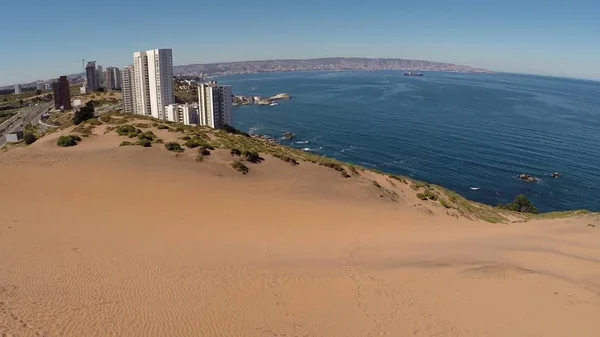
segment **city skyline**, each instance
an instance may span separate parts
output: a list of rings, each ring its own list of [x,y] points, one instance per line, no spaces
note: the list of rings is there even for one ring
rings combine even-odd
[[[178,13],[177,24],[160,26],[152,35],[145,32],[147,24],[164,19],[164,13],[149,1],[148,7],[108,0],[103,4],[104,10],[119,8],[115,16],[115,24],[109,28],[77,31],[71,28],[84,25],[85,17],[77,14],[84,9],[79,2],[67,0],[59,6],[37,0],[27,3],[9,3],[4,14],[25,11],[35,19],[51,16],[61,39],[36,39],[39,33],[35,27],[22,26],[18,34],[3,34],[0,38],[0,45],[11,46],[10,52],[0,55],[0,86],[53,78],[65,73],[80,73],[82,57],[122,68],[129,64],[129,50],[144,50],[157,46],[166,46],[178,51],[174,65],[239,61],[333,57],[401,58],[453,63],[502,72],[523,73],[600,80],[600,70],[596,59],[600,52],[600,46],[595,42],[600,34],[600,24],[596,19],[600,6],[599,2],[582,0],[569,3],[555,0],[495,1],[482,4],[478,1],[466,0],[450,2],[439,0],[405,3],[389,0],[380,0],[374,5],[352,0],[333,0],[325,4],[315,0],[307,0],[297,4],[260,0],[250,3],[239,0],[231,0],[232,9],[226,17],[208,16],[202,25],[219,27],[208,34],[196,34],[196,9],[214,9],[216,3],[182,0],[170,3],[174,9],[186,8]],[[19,26],[19,16],[0,14],[4,24]],[[44,63],[35,58],[38,49],[44,49]],[[95,43],[73,43],[92,39]],[[136,24],[130,25],[133,16]]]

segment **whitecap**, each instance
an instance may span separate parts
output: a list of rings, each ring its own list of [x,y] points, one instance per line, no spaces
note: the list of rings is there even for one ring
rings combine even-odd
[[[475,191],[480,189],[482,187],[470,187],[470,189]]]
[[[298,144],[306,144],[310,142],[308,141],[298,141],[294,143]]]

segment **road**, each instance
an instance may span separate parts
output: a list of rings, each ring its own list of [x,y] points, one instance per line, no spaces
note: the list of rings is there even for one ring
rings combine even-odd
[[[41,117],[48,109],[52,107],[52,102],[44,102],[37,105],[29,106],[18,110],[17,114],[6,121],[0,126],[0,148],[4,145],[6,141],[5,135],[9,133],[21,130],[29,123],[31,123],[36,126]]]

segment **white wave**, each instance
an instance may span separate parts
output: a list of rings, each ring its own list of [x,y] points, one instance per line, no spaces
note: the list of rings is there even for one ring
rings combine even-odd
[[[480,189],[482,187],[470,187],[470,189],[475,191]]]
[[[298,144],[306,144],[310,142],[308,141],[298,141],[294,143]]]

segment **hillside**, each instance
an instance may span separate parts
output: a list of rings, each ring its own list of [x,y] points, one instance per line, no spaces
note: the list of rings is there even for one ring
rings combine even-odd
[[[317,71],[364,70],[394,70],[417,71],[439,71],[473,73],[492,73],[492,71],[466,66],[447,63],[435,62],[421,60],[373,58],[350,58],[337,57],[333,58],[303,59],[274,60],[254,61],[202,64],[181,65],[173,67],[175,75],[198,76],[202,74],[205,76],[213,76],[250,73],[292,71]]]
[[[600,324],[595,318],[600,314],[600,264],[600,217],[590,213],[552,214],[530,217],[474,203],[437,186],[367,170],[239,134],[185,126],[119,114],[108,114],[79,126],[66,126],[28,146],[10,147],[0,155],[0,219],[0,336],[487,336],[596,336]],[[80,140],[72,147],[57,147],[60,137],[76,134]]]

